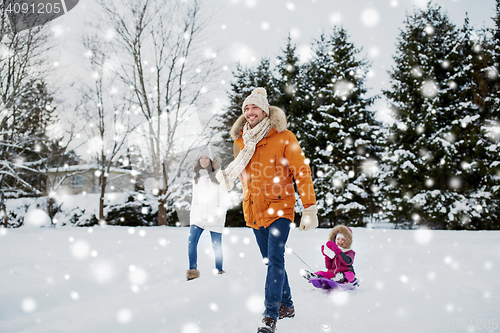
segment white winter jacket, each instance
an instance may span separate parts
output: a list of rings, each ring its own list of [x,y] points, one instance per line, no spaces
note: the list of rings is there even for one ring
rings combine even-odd
[[[190,214],[190,223],[207,230],[222,233],[225,224],[228,198],[228,192],[222,189],[220,185],[214,184],[209,178],[207,170],[202,169],[197,183],[193,182],[193,193]]]

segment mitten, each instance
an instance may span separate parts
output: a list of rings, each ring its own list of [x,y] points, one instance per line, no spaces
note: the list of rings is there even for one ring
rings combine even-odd
[[[328,241],[326,244],[328,248],[332,250],[333,252],[334,250],[334,253],[338,255],[339,254],[342,252],[338,246],[337,244],[332,241]]]
[[[332,265],[332,258],[331,258],[324,252],[325,247],[323,244],[321,247],[321,251],[325,258],[325,267],[328,269],[330,269]]]
[[[326,242],[326,246],[327,247],[323,246],[324,251],[323,252],[324,255],[329,258],[332,259],[336,256],[336,254],[340,253],[341,251],[335,243],[331,241]]]
[[[229,181],[224,171],[223,170],[219,170],[216,175],[216,178],[219,182],[222,189],[229,192],[234,186],[234,182]]]
[[[317,227],[318,225],[317,210],[317,206],[313,205],[309,207],[304,209],[302,215],[301,221],[299,226],[299,230],[302,231],[302,230],[306,231]]]
[[[324,247],[326,246],[322,245],[321,247],[321,251],[324,256],[327,257],[327,256],[324,251]]]

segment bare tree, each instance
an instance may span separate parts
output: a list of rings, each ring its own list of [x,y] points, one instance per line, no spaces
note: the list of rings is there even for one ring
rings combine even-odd
[[[124,152],[130,134],[136,129],[138,122],[132,119],[131,102],[123,97],[119,90],[123,83],[117,79],[116,74],[110,67],[111,59],[107,51],[107,43],[94,34],[84,38],[83,44],[87,50],[93,81],[92,85],[84,88],[84,118],[87,124],[84,132],[90,141],[88,142],[98,163],[99,170],[97,175],[99,180],[99,221],[104,222],[104,199],[107,184],[115,178],[109,180],[109,173],[119,155]]]
[[[192,147],[202,144],[203,137],[206,141],[206,131],[209,123],[201,124],[195,134],[196,138],[188,138],[180,132],[182,128],[194,127],[197,119],[196,108],[202,107],[200,98],[215,75],[214,54],[203,45],[204,31],[208,22],[209,16],[198,0],[183,1],[179,0],[168,1],[152,0],[126,0],[118,2],[99,0],[111,29],[108,33],[117,59],[118,68],[117,72],[123,83],[130,87],[130,101],[134,103],[143,120],[152,173],[158,185],[158,225],[166,225],[167,201],[172,193],[172,187],[180,174],[180,170],[187,168],[187,157]]]
[[[45,76],[42,54],[50,48],[47,38],[48,34],[46,26],[39,26],[21,32],[12,31],[6,9],[6,2],[1,2],[0,7],[0,144],[0,204],[3,214],[4,224],[7,228],[8,218],[4,201],[7,197],[19,195],[24,189],[34,193],[41,192],[19,175],[19,170],[38,172],[22,162],[22,155],[24,151],[33,149],[32,137],[20,134],[17,130],[20,119],[29,119],[28,111],[20,105],[20,98],[30,85],[33,80],[41,79]]]

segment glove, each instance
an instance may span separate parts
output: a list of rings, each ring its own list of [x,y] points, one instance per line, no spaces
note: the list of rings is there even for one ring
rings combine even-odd
[[[317,205],[313,205],[309,207],[304,209],[302,215],[301,221],[299,227],[300,231],[304,230],[305,231],[316,228],[318,226],[317,209]]]
[[[219,170],[216,175],[216,179],[219,181],[221,188],[228,192],[234,187],[234,182],[230,182],[227,177],[224,171],[223,170]]]

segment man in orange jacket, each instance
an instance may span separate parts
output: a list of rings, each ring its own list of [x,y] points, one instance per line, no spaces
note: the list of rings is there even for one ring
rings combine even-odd
[[[234,153],[235,159],[227,168],[217,174],[217,178],[226,191],[232,189],[235,179],[239,176],[243,189],[243,207],[246,224],[253,229],[261,254],[268,266],[265,291],[265,299],[264,326],[257,330],[262,333],[275,333],[277,319],[295,316],[288,279],[284,263],[284,252],[291,225],[294,220],[295,195],[293,180],[295,180],[304,208],[299,230],[309,230],[318,226],[316,199],[312,181],[310,168],[294,134],[286,129],[286,117],[283,111],[277,107],[270,106],[267,99],[267,91],[263,88],[256,88],[245,100],[242,106],[243,114],[232,127],[231,135],[234,140]]]

